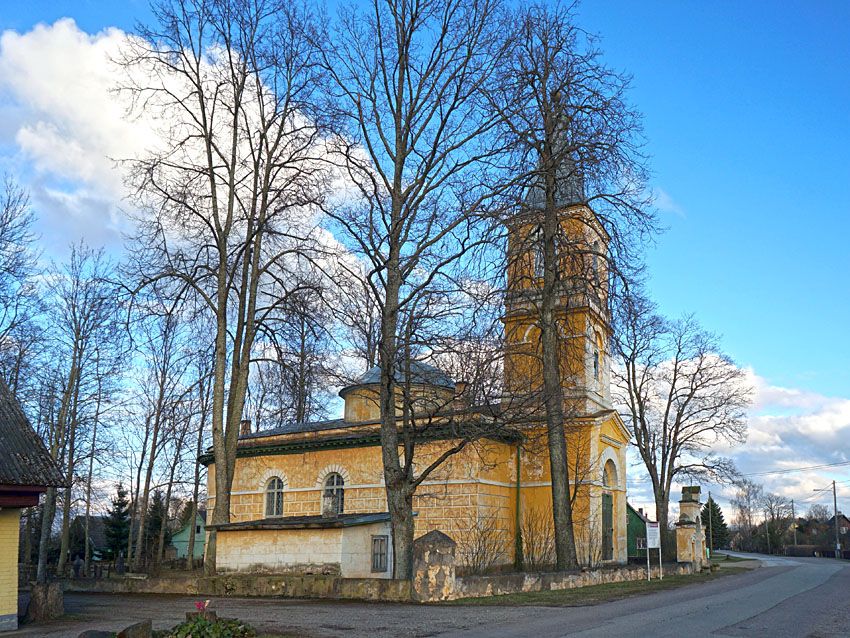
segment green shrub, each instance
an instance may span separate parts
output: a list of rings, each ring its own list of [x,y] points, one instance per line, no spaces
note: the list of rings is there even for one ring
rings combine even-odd
[[[157,632],[157,638],[252,638],[256,636],[256,632],[251,626],[234,619],[219,619],[214,621],[198,616],[164,632]]]

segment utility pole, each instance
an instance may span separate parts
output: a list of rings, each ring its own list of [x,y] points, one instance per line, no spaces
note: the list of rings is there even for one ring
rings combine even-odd
[[[839,537],[839,528],[838,517],[837,502],[836,483],[833,479],[832,486],[833,490],[834,506],[834,517],[835,539],[835,558],[841,558],[841,549]]]
[[[769,530],[769,522],[768,513],[765,509],[765,528],[767,544],[767,552],[769,556],[771,553],[771,548]]]
[[[794,545],[797,546],[797,525],[796,520],[794,500],[792,498],[791,502],[792,512],[792,523],[794,538]]]

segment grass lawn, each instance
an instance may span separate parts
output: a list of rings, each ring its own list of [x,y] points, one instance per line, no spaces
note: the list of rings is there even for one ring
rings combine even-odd
[[[488,597],[459,599],[446,604],[477,605],[493,605],[569,607],[594,605],[638,595],[677,588],[683,586],[703,583],[733,574],[748,571],[742,568],[730,568],[721,571],[688,575],[666,576],[663,580],[655,579],[651,581],[641,580],[591,586],[573,589],[508,594]]]

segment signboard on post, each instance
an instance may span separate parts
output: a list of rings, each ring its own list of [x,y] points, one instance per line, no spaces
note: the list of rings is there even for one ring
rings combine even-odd
[[[647,521],[646,523],[647,543],[647,548],[656,549],[660,549],[660,532],[659,523]]]
[[[663,581],[663,571],[661,555],[661,539],[659,523],[657,522],[646,521],[646,536],[647,574],[648,580],[651,580],[650,553],[650,549],[658,549],[659,555],[659,576]]]

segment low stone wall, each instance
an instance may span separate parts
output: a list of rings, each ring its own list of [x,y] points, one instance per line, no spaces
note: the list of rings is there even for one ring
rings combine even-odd
[[[646,579],[646,567],[624,566],[583,572],[515,573],[484,576],[456,577],[430,598],[412,590],[412,581],[384,579],[351,578],[317,575],[230,574],[211,577],[162,577],[140,578],[128,577],[91,580],[65,580],[65,591],[77,592],[132,593],[214,596],[304,598],[373,600],[400,602],[449,600],[525,592],[568,589],[603,584]],[[664,565],[664,576],[693,573],[692,564]],[[659,567],[652,567],[652,578],[659,578]]]
[[[469,576],[456,578],[452,599],[481,597],[515,593],[570,589],[594,585],[646,579],[646,567],[623,566],[619,568],[608,568],[582,572],[518,573],[484,576]],[[664,575],[669,576],[693,573],[693,565],[687,564],[664,565]],[[660,574],[659,567],[652,567],[652,578],[658,578]]]
[[[92,580],[70,580],[65,582],[65,591],[77,592],[132,593],[171,594],[206,596],[225,596],[346,599],[397,601],[411,601],[410,581],[363,578],[345,578],[321,575],[280,575],[240,573],[208,577],[162,577],[140,578],[127,577]]]

